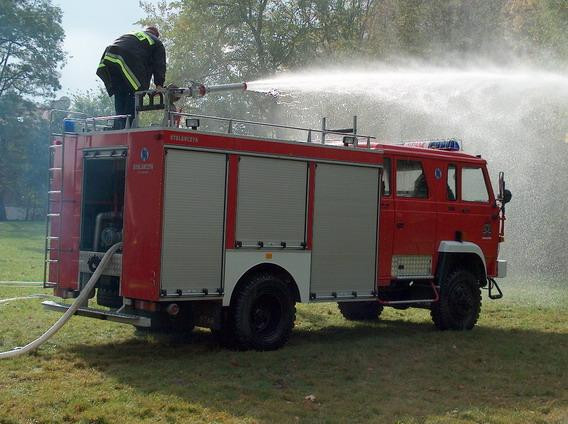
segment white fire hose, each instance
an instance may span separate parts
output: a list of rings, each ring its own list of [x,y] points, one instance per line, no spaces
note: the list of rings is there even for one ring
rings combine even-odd
[[[35,299],[42,298],[49,298],[52,296],[40,294],[33,294],[33,295],[11,298],[4,299],[0,299],[0,304],[3,304],[19,300]]]
[[[80,294],[69,308],[57,322],[42,335],[35,340],[22,347],[17,347],[10,351],[0,352],[0,359],[4,359],[16,357],[27,353],[39,347],[61,329],[84,302],[87,301],[89,294],[94,287],[112,256],[118,249],[122,247],[122,242],[119,242],[111,247],[107,250],[92,276],[82,290]]]

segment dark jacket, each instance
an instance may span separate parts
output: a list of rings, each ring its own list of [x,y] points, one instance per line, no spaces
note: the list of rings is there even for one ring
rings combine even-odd
[[[106,48],[96,73],[104,83],[110,97],[117,92],[148,90],[153,75],[155,85],[164,86],[166,67],[166,58],[164,45],[159,39],[149,32],[140,31],[123,35]]]

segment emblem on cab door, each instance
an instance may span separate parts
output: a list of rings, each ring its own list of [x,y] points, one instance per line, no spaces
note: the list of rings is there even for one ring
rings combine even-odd
[[[145,162],[146,161],[149,159],[150,153],[148,149],[144,147],[144,149],[143,147],[140,153],[140,156],[141,160]]]

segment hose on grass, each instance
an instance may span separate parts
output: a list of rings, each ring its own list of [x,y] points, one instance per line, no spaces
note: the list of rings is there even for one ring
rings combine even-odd
[[[0,352],[0,359],[5,359],[12,358],[23,355],[39,347],[44,343],[62,328],[84,302],[87,301],[91,291],[93,289],[112,256],[118,249],[122,247],[122,241],[112,246],[107,250],[92,276],[82,290],[80,294],[59,320],[41,336],[35,340],[22,347],[17,347],[9,351],[4,352]]]
[[[0,304],[3,304],[8,303],[14,301],[24,300],[31,299],[46,298],[50,298],[53,296],[41,294],[33,294],[27,296],[17,297],[4,299],[0,299]]]

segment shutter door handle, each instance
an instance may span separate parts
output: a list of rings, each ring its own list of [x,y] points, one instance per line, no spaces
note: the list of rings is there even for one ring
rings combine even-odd
[[[404,223],[402,222],[398,222],[396,225],[397,228],[400,229],[404,228]]]

